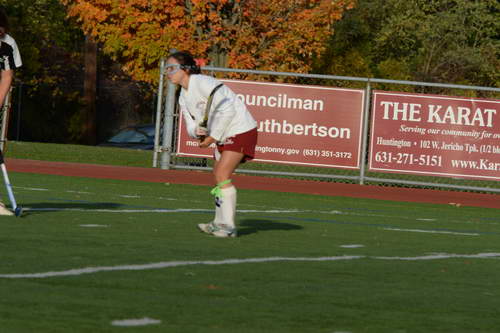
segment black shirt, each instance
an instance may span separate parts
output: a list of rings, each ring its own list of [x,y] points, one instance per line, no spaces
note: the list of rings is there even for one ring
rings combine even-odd
[[[8,44],[4,42],[0,42],[0,70],[12,70],[16,68],[15,66],[13,54],[13,48]]]

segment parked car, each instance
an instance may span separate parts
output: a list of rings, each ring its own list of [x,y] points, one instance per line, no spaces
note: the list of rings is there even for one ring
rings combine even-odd
[[[122,129],[116,134],[104,142],[98,145],[102,146],[124,148],[146,150],[154,150],[154,146],[155,124],[147,124],[145,125],[140,125],[130,126]]]

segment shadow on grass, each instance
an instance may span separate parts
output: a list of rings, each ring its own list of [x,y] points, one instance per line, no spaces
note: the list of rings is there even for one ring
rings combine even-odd
[[[125,206],[117,203],[56,203],[32,203],[25,206],[23,206],[23,212],[22,216],[36,215],[44,213],[62,211],[69,211],[74,210],[74,211],[97,210],[111,210],[119,208]]]
[[[299,230],[304,228],[295,224],[285,223],[281,223],[269,220],[259,219],[246,219],[241,222],[238,227],[238,236],[243,236],[251,234],[260,232],[276,230],[286,231]]]

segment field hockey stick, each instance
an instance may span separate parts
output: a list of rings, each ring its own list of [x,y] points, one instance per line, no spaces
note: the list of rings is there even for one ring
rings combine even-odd
[[[205,132],[208,128],[208,120],[211,107],[213,100],[214,95],[217,90],[223,86],[223,84],[219,84],[212,90],[207,101],[206,107],[205,109],[205,113],[204,117],[202,121],[199,125],[200,128],[205,130]],[[199,136],[200,143],[204,140],[206,136]]]
[[[6,150],[7,135],[9,118],[11,107],[11,103],[12,87],[11,87],[5,98],[4,103],[1,110],[2,114],[1,115],[1,122],[0,127],[1,125],[0,134],[0,149],[2,152]]]
[[[1,150],[0,151],[0,165],[2,172],[9,199],[11,203],[14,214],[17,217],[21,216],[22,212],[22,207],[17,205],[13,192],[11,183],[10,182],[4,160]]]

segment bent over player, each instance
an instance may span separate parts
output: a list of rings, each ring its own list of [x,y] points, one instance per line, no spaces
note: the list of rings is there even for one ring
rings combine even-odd
[[[0,9],[0,108],[3,106],[5,99],[10,90],[14,74],[14,69],[21,66],[21,59],[14,39],[7,34],[8,30],[8,23],[7,16]],[[6,209],[4,204],[0,202],[0,215],[7,215],[11,216],[14,215],[10,210]]]
[[[216,147],[214,153],[215,161],[213,171],[216,186],[211,192],[215,197],[215,218],[211,223],[197,224],[200,230],[218,237],[236,237],[235,217],[237,192],[230,178],[239,164],[254,157],[257,135],[257,123],[251,115],[244,104],[233,91],[211,76],[201,75],[200,70],[192,56],[187,52],[176,52],[167,58],[167,75],[170,81],[181,86],[179,104],[188,133],[191,137],[199,139],[201,148],[207,148],[215,143]]]

